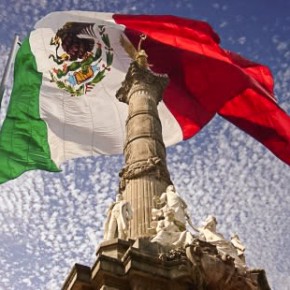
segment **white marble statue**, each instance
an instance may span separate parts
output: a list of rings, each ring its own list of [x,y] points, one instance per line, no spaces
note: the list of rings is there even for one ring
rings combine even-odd
[[[179,227],[176,225],[174,215],[174,210],[172,209],[167,209],[164,213],[165,219],[161,220],[158,221],[156,229],[157,234],[156,235],[151,241],[152,242],[156,242],[164,246],[168,246],[173,244],[173,242],[177,241],[179,238],[181,232],[180,231]]]
[[[215,217],[211,215],[209,215],[206,219],[203,226],[199,228],[200,236],[199,238],[208,242],[214,242],[222,240],[224,240],[223,234],[217,233],[216,229],[217,221]]]
[[[238,255],[236,248],[232,245],[232,243],[226,240],[222,234],[216,231],[217,221],[215,217],[210,215],[206,219],[203,227],[199,228],[200,235],[199,238],[216,246],[217,249],[220,255],[223,260],[226,260],[228,256],[232,257],[237,268],[245,268],[245,264],[243,260],[242,261]]]
[[[151,241],[151,242],[155,242],[161,245],[166,246],[184,247],[187,243],[188,244],[192,243],[193,239],[194,239],[190,232],[186,231],[181,231],[179,226],[177,225],[176,224],[175,214],[174,209],[170,208],[167,208],[164,213],[165,219],[161,220],[158,221],[156,229],[157,234],[156,235]]]
[[[104,236],[104,240],[110,240],[116,238],[122,239],[126,239],[127,237],[127,231],[129,226],[129,222],[132,218],[132,211],[131,206],[129,202],[123,200],[123,196],[121,194],[117,194],[116,197],[116,201],[111,204],[107,213],[107,218],[105,222]]]
[[[193,243],[194,239],[196,239],[196,237],[192,235],[190,231],[184,230],[186,231],[181,232],[179,236],[178,240],[177,240],[172,244],[176,247],[184,247]]]
[[[166,190],[166,192],[162,193],[160,197],[156,197],[155,200],[159,205],[163,205],[163,207],[158,210],[159,209],[153,209],[152,211],[153,217],[156,216],[163,216],[166,211],[169,208],[174,210],[176,224],[184,230],[186,225],[186,222],[189,218],[186,210],[187,206],[185,202],[181,197],[175,190],[174,186],[173,185],[169,185]]]

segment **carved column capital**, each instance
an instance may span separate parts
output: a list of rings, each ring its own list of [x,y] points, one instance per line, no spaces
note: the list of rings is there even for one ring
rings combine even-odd
[[[125,79],[122,83],[121,88],[116,92],[116,98],[120,101],[129,104],[130,99],[133,94],[139,91],[145,91],[145,93],[150,92],[151,97],[153,96],[157,105],[162,99],[162,94],[166,87],[169,81],[168,75],[164,74],[159,74],[155,73],[149,69],[140,66],[137,61],[133,61],[130,65]]]

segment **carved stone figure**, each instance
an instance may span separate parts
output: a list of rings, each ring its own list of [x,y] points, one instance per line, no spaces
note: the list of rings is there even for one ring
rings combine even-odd
[[[161,220],[158,221],[156,229],[157,234],[156,235],[151,241],[152,242],[156,242],[164,246],[184,247],[185,245],[190,244],[191,244],[194,239],[190,232],[186,231],[181,231],[179,226],[177,225],[176,224],[175,213],[173,208],[167,208],[164,213],[165,219]]]
[[[203,227],[199,228],[200,236],[199,238],[216,246],[218,252],[223,260],[226,261],[234,258],[234,262],[237,268],[245,268],[245,263],[240,258],[237,253],[236,248],[230,243],[232,242],[227,241],[222,234],[217,232],[216,229],[217,221],[215,217],[210,215],[211,216],[208,216]]]
[[[123,196],[121,194],[117,194],[116,197],[116,201],[112,203],[108,210],[107,217],[105,223],[104,240],[110,240],[116,238],[122,239],[126,239],[127,237],[127,231],[129,226],[129,222],[132,218],[132,211],[130,203],[124,200],[123,201]]]
[[[165,219],[161,220],[158,221],[156,229],[157,235],[150,241],[152,242],[156,242],[164,246],[169,246],[179,239],[180,233],[181,233],[179,227],[175,224],[174,211],[173,209],[167,209],[164,214],[165,215]]]
[[[232,245],[236,248],[238,257],[245,263],[245,257],[244,253],[246,248],[245,247],[241,242],[238,235],[237,234],[233,234],[231,237],[231,241]]]
[[[193,243],[193,242],[196,238],[196,236],[193,236],[189,231],[185,230],[186,231],[181,232],[177,241],[174,242],[173,245],[180,248],[180,247],[184,248],[184,247]]]
[[[206,219],[204,223],[203,227],[199,228],[200,235],[200,239],[204,240],[208,242],[214,242],[222,240],[224,240],[223,234],[217,233],[216,229],[217,221],[215,217],[211,215],[209,215]]]
[[[189,218],[187,213],[186,211],[187,205],[180,195],[175,191],[175,187],[173,185],[169,185],[164,193],[161,194],[160,198],[155,198],[155,201],[157,201],[157,204],[160,204],[164,206],[159,210],[153,209],[152,214],[155,215],[164,215],[165,212],[169,209],[173,209],[176,223],[180,228],[181,230],[185,230],[186,226],[186,222]]]

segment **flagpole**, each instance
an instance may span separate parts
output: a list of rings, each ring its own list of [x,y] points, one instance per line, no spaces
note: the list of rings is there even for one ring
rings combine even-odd
[[[7,62],[4,72],[0,87],[0,107],[1,109],[2,100],[6,89],[8,78],[10,74],[12,63],[14,59],[17,48],[17,46],[19,42],[19,36],[16,34],[14,38],[12,46]]]

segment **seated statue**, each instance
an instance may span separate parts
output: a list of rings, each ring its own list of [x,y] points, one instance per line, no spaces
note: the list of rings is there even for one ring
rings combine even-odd
[[[164,246],[168,246],[170,245],[179,238],[180,232],[179,227],[175,224],[174,219],[174,211],[173,209],[169,209],[165,211],[165,219],[161,220],[158,221],[156,229],[157,234],[156,235],[151,241],[152,242],[156,242]]]
[[[215,217],[213,216],[208,216],[205,222],[203,227],[199,228],[199,230],[200,234],[199,239],[204,240],[216,246],[217,250],[219,253],[222,259],[226,261],[229,257],[233,258],[235,264],[237,268],[245,268],[245,262],[239,257],[236,249],[232,244],[232,243],[226,240],[222,234],[217,232],[216,229],[217,221]]]
[[[163,220],[159,220],[157,224],[156,230],[157,234],[156,235],[151,241],[151,242],[155,242],[161,245],[166,246],[183,247],[187,244],[193,243],[192,242],[194,238],[190,233],[191,232],[185,231],[181,231],[179,226],[176,225],[175,214],[174,209],[168,208],[164,211],[165,219]]]
[[[208,216],[204,223],[203,227],[199,228],[200,236],[199,238],[202,240],[213,243],[224,240],[224,239],[223,235],[217,232],[216,229],[217,221],[215,217],[210,215],[211,216]]]

